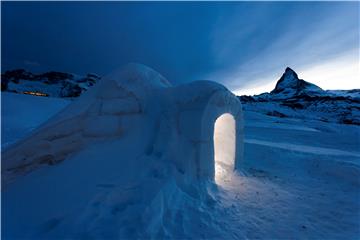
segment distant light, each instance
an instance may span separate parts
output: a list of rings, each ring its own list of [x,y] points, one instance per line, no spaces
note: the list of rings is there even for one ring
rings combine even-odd
[[[22,93],[25,94],[37,96],[50,96],[48,94],[39,92],[25,91]]]

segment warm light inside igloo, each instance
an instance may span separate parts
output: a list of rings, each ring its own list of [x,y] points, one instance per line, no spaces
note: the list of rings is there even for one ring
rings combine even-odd
[[[235,154],[236,139],[236,135],[235,118],[230,114],[226,113],[217,118],[214,125],[214,145],[215,167],[215,180],[218,184],[222,180],[234,170]]]

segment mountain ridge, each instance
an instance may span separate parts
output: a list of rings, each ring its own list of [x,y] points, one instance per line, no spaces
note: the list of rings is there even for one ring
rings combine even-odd
[[[324,90],[316,85],[299,78],[298,74],[291,68],[287,67],[272,91],[252,96],[243,95],[238,97],[243,105],[244,110],[259,112],[267,115],[279,117],[288,117],[309,120],[318,120],[328,122],[335,122],[345,124],[351,124],[360,125],[360,89],[346,90]],[[74,98],[78,97],[97,82],[102,79],[95,74],[88,74],[83,76],[67,73],[52,71],[39,74],[34,74],[23,69],[11,70],[1,74],[1,91],[40,96],[63,98]]]
[[[244,95],[239,97],[244,109],[251,111],[258,111],[272,116],[287,117],[293,117],[303,119],[308,119],[350,124],[360,125],[360,89],[346,90],[324,90],[316,85],[299,78],[296,72],[289,67],[287,67],[281,77],[277,82],[275,88],[270,92],[263,93],[258,95],[250,96]]]
[[[14,70],[9,70],[2,74],[1,75],[1,91],[5,91],[10,92],[40,96],[57,97],[78,97],[90,87],[100,80],[100,78],[97,74],[89,73],[84,76],[75,75],[75,74],[53,71],[43,73],[35,74],[32,73],[23,69],[16,69]]]
[[[322,89],[314,84],[308,82],[302,79],[299,79],[297,73],[289,67],[287,67],[285,71],[281,77],[277,82],[277,83],[274,89],[270,93],[274,94],[278,94],[289,89],[295,90],[294,94],[298,95],[299,94],[303,91],[322,91]]]

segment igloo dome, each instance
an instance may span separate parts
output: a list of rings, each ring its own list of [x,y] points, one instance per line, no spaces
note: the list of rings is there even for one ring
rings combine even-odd
[[[163,132],[162,137],[157,139],[159,142],[154,141],[156,151],[163,154],[168,153],[167,158],[171,159],[179,169],[178,170],[191,178],[200,179],[213,179],[215,175],[215,168],[216,152],[219,160],[217,163],[228,170],[232,170],[241,167],[243,155],[243,119],[241,103],[237,97],[222,85],[211,81],[197,81],[171,88],[165,89],[158,94],[160,96],[162,105],[157,116],[162,116],[157,120],[161,123],[159,132]],[[215,139],[227,140],[227,145],[217,147]],[[221,116],[226,116],[225,121],[220,121],[218,125],[214,125]],[[224,148],[228,150],[223,151]]]
[[[112,80],[116,81],[119,86],[128,89],[132,89],[133,91],[140,90],[138,91],[149,90],[159,88],[169,87],[171,86],[170,82],[159,73],[147,66],[142,64],[136,63],[130,63],[114,71],[104,78],[108,80]]]
[[[139,138],[139,142],[145,142],[144,149],[139,146],[137,155],[157,161],[164,161],[172,163],[181,182],[185,179],[202,180],[213,180],[215,175],[215,160],[224,168],[233,170],[241,165],[243,154],[243,123],[241,103],[236,96],[223,86],[217,83],[209,81],[198,81],[178,86],[173,86],[161,75],[147,66],[132,63],[125,66],[104,77],[99,83],[37,129],[29,136],[11,146],[3,152],[2,172],[3,176],[3,184],[7,184],[19,176],[35,169],[42,165],[51,165],[59,163],[80,152],[88,146],[118,139],[126,139],[131,135]],[[130,159],[122,158],[118,161],[137,161],[137,159]],[[133,132],[141,132],[139,136],[135,136]],[[106,163],[106,153],[103,160]]]
[[[135,63],[130,63],[116,70],[105,76],[99,84],[98,88],[96,92],[96,97],[101,98],[125,98],[131,95],[142,100],[151,92],[157,89],[171,87],[171,84],[160,74],[151,68],[141,64]]]

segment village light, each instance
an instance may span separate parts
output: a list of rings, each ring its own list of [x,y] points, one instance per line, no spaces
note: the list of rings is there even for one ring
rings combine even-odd
[[[25,94],[37,96],[48,96],[48,94],[39,92],[28,91],[24,91],[26,92],[22,92]]]

